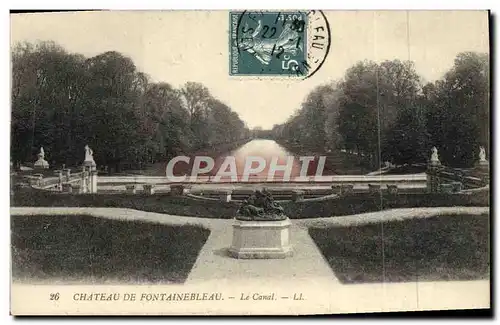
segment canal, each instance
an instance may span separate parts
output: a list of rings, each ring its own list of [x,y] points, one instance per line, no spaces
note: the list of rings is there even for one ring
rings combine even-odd
[[[308,150],[301,150],[295,147],[291,150],[273,140],[263,139],[253,139],[230,151],[224,151],[219,148],[211,149],[206,149],[196,153],[186,154],[186,159],[190,162],[180,161],[174,164],[172,172],[174,176],[181,176],[185,175],[190,176],[193,170],[193,164],[197,156],[210,157],[213,161],[213,165],[210,172],[203,172],[198,174],[205,176],[215,176],[224,163],[227,157],[234,157],[234,167],[238,175],[242,175],[245,168],[245,164],[249,157],[258,157],[264,160],[265,164],[265,168],[261,171],[252,175],[252,179],[266,177],[269,171],[269,167],[274,160],[277,160],[277,165],[280,166],[286,165],[288,157],[294,157],[291,166],[290,178],[299,177],[303,163],[298,157],[303,156],[315,157],[310,163],[306,172],[307,176],[315,175],[318,167],[319,157],[322,156],[326,157],[325,164],[322,175],[359,175],[368,173],[370,170],[360,165],[359,159],[355,156],[339,151],[311,154],[312,153],[303,154]],[[165,176],[168,161],[156,163],[142,170],[133,171],[129,171],[127,175]],[[284,171],[278,171],[274,175],[277,181],[284,176]],[[200,165],[201,168],[208,167],[203,160]],[[258,162],[254,162],[251,167],[253,168],[257,167]],[[228,171],[230,167],[226,165]]]
[[[247,178],[251,180],[266,178],[269,176],[270,166],[274,165],[279,166],[289,165],[289,177],[294,178],[300,176],[303,167],[303,175],[309,176],[314,175],[320,170],[322,175],[331,175],[336,173],[328,167],[328,163],[325,168],[318,167],[321,155],[311,156],[306,160],[301,160],[299,156],[273,140],[263,139],[254,139],[229,152],[215,156],[207,154],[208,160],[213,159],[213,166],[210,168],[210,162],[207,163],[204,157],[199,164],[201,171],[210,170],[205,172],[198,173],[198,175],[207,176],[214,176],[220,171],[228,173],[220,179],[223,180],[230,180],[229,172],[235,169],[238,176],[238,180],[245,176],[245,170],[253,169],[257,169],[257,172],[252,172]],[[190,175],[194,168],[198,165],[195,161],[195,154],[189,157],[189,163],[184,161],[176,163],[173,168],[173,172],[174,176]],[[273,180],[283,180],[285,176],[285,171],[277,169],[274,174],[270,176]],[[326,158],[326,163],[328,159],[325,154],[321,154]]]

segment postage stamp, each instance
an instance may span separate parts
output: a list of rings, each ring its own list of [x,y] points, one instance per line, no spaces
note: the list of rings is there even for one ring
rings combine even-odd
[[[229,35],[230,53],[230,76],[280,76],[307,77],[312,75],[324,61],[328,52],[330,43],[330,32],[327,20],[320,11],[238,11],[230,12],[230,31]]]
[[[10,117],[2,120],[10,138],[10,183],[10,201],[4,205],[5,237],[10,236],[10,256],[1,262],[10,263],[10,315],[142,315],[306,315],[491,308],[490,175],[494,165],[491,161],[489,12],[485,11],[361,11],[279,10],[271,11],[105,11],[11,14]]]

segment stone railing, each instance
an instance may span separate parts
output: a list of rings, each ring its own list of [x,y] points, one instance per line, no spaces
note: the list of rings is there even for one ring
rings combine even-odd
[[[442,165],[437,158],[437,150],[434,157],[429,163],[426,171],[427,179],[427,188],[428,192],[435,193],[441,192],[444,193],[454,193],[470,189],[481,188],[489,185],[490,180],[489,171],[489,164],[483,155],[480,160],[473,168],[462,169],[456,168],[452,168]]]

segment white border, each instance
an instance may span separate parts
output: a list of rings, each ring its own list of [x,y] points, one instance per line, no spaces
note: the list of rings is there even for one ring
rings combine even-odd
[[[2,238],[0,261],[2,261],[1,311],[2,321],[13,322],[13,318],[8,316],[10,303],[9,290],[9,249],[10,245],[9,208],[9,161],[6,154],[11,151],[9,147],[10,129],[10,105],[9,100],[10,90],[10,72],[9,9],[23,9],[27,10],[42,9],[101,9],[126,10],[211,9],[306,9],[310,8],[325,9],[352,10],[385,9],[419,9],[442,10],[492,9],[492,14],[498,14],[499,1],[489,0],[457,0],[445,2],[441,2],[434,0],[422,0],[410,2],[357,0],[343,1],[324,1],[310,0],[306,2],[297,0],[290,0],[281,3],[262,0],[255,0],[242,4],[242,2],[236,3],[228,0],[208,2],[200,0],[185,0],[181,1],[163,0],[154,1],[150,0],[132,1],[128,0],[116,1],[99,0],[53,1],[21,0],[17,1],[10,0],[1,2],[2,10],[0,14],[1,20],[0,30],[1,40],[4,47],[1,53],[0,75],[2,79],[0,120],[3,124],[0,137],[0,152],[4,153],[0,163],[1,169],[0,178],[0,193],[2,213],[0,217],[4,223],[1,228]],[[498,37],[494,32],[492,41],[495,46],[491,53],[497,53]],[[496,141],[492,153],[500,152],[500,142]],[[128,320],[128,323],[141,324],[143,319]],[[496,125],[500,125],[500,114],[496,113],[495,118]],[[498,83],[496,79],[494,93],[500,93]],[[34,323],[49,322],[54,321],[51,319],[37,320]],[[254,319],[259,322],[272,322],[273,320]],[[103,319],[91,321],[98,323],[105,323]],[[497,192],[494,199],[499,203]],[[495,257],[497,257],[496,244],[494,250]],[[493,75],[497,76],[498,72],[496,68]],[[494,184],[496,188],[498,184],[494,178]],[[496,105],[490,109],[496,111]],[[339,318],[334,322],[343,322]],[[495,158],[495,169],[497,163]]]
[[[181,1],[165,0],[149,0],[137,1],[125,0],[121,1],[101,0],[74,1],[48,0],[41,2],[34,0],[20,0],[16,1],[10,0],[7,3],[11,9],[27,9],[32,10],[37,8],[62,10],[63,9],[97,9],[144,10],[179,9],[275,9],[336,9],[340,10],[387,9],[391,10],[402,9],[429,9],[433,10],[442,9],[489,9],[496,3],[492,0],[479,0],[473,1],[467,0],[443,1],[441,2],[433,0],[407,1],[373,1],[365,0],[335,1],[327,1],[313,0],[305,2],[298,0],[277,1],[255,0],[245,2],[223,1],[219,1],[185,0]]]

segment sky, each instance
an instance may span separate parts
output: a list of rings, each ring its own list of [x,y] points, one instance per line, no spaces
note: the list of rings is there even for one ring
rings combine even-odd
[[[208,87],[213,96],[230,106],[250,128],[259,127],[266,129],[287,120],[314,87],[342,78],[348,68],[361,60],[373,60],[377,62],[395,59],[415,61],[415,68],[424,81],[433,81],[440,78],[452,67],[455,56],[464,51],[489,52],[488,15],[485,11],[325,11],[331,32],[331,43],[329,55],[320,70],[311,78],[300,80],[277,78],[239,77],[229,76],[229,13],[225,11],[106,11],[92,12],[26,14],[11,15],[11,44],[21,41],[31,42],[53,40],[70,52],[82,54],[89,57],[108,51],[118,51],[131,58],[139,70],[147,73],[153,82],[163,81],[178,87],[189,81],[201,82]]]

